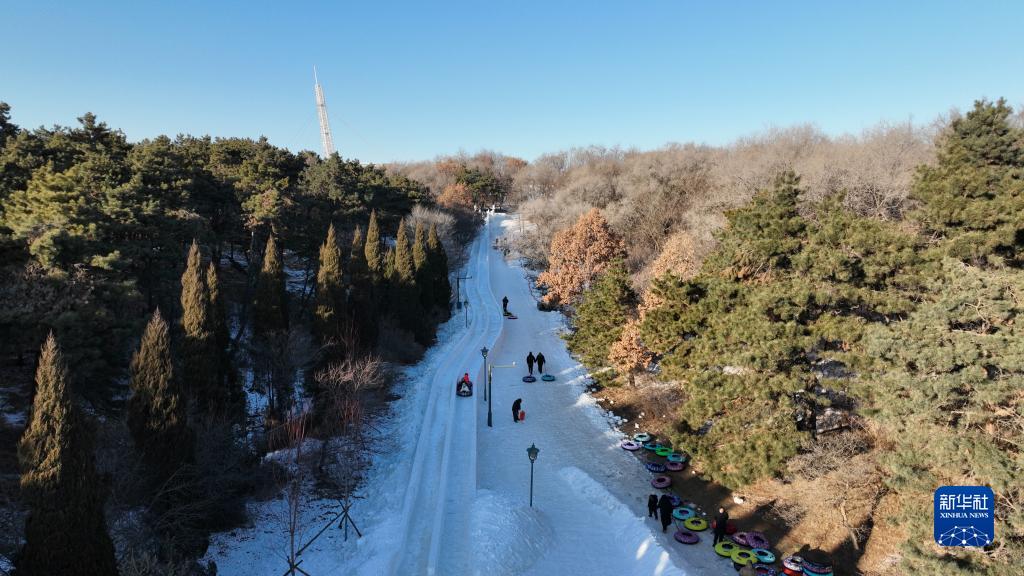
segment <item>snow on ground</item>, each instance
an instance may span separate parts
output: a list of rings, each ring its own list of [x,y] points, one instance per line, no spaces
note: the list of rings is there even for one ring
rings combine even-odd
[[[519,228],[515,218],[493,214],[471,250],[464,274],[474,277],[464,286],[470,300],[468,329],[461,313],[440,328],[437,344],[419,364],[406,370],[389,418],[381,423],[374,464],[351,512],[364,537],[343,542],[339,529],[332,528],[304,553],[302,568],[317,576],[336,574],[479,574],[489,576],[520,574],[669,575],[733,573],[731,564],[716,557],[707,540],[696,547],[678,544],[645,515],[650,476],[637,460],[618,447],[622,434],[610,426],[607,415],[585,391],[586,370],[570,357],[560,336],[564,327],[559,314],[538,311],[523,269],[507,263],[491,245],[496,235]],[[251,505],[254,526],[215,537],[208,554],[224,576],[283,571],[287,537],[282,519],[286,508],[283,498]],[[543,351],[556,382],[523,383],[524,359],[528,351]],[[483,365],[479,348],[490,347],[489,365],[517,364],[516,368],[493,368],[493,427],[487,427],[487,405],[483,400]],[[311,501],[305,514],[311,534],[330,517],[333,501]],[[474,397],[456,398],[453,381],[465,371],[475,378]],[[534,442],[541,451],[535,465],[534,506],[529,506],[530,463],[525,451]],[[522,398],[527,420],[514,425],[509,412],[513,399]],[[501,319],[500,296],[507,295],[518,320]]]

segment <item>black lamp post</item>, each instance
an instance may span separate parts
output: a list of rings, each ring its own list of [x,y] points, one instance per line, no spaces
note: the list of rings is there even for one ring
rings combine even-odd
[[[533,492],[534,470],[534,462],[536,461],[539,451],[535,444],[531,443],[531,447],[527,448],[527,452],[531,463],[530,486],[530,507],[532,507],[533,499]]]
[[[487,357],[489,350],[485,345],[480,351],[484,360],[485,378],[488,370],[487,363]],[[487,401],[488,395],[487,384],[486,386],[486,379],[483,384],[484,392],[484,400]]]

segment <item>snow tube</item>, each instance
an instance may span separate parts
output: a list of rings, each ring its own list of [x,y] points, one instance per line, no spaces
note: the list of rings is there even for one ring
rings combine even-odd
[[[802,562],[802,567],[805,574],[812,574],[818,576],[826,576],[833,573],[833,569],[831,564],[824,564],[812,562],[805,559]]]
[[[646,469],[653,473],[662,473],[666,469],[664,465],[656,462],[649,462],[645,464]]]
[[[645,432],[641,432],[633,436],[633,441],[641,443],[646,443],[650,442],[652,438],[651,435]]]
[[[733,522],[730,521],[726,523],[725,534],[730,535],[737,533],[737,528]],[[711,525],[712,529],[716,527],[716,522],[712,521]]]
[[[701,531],[706,530],[708,526],[707,521],[702,518],[692,517],[684,521],[684,526],[689,530],[697,532]]]
[[[759,576],[777,576],[778,574],[777,570],[769,564],[758,563],[753,565],[755,573]]]
[[[696,534],[687,530],[679,530],[674,533],[675,540],[681,543],[690,545],[698,543],[700,540],[699,536]]]
[[[669,487],[671,484],[671,478],[664,476],[658,476],[651,480],[651,485],[655,488],[661,489]]]
[[[672,515],[676,520],[684,521],[694,516],[695,512],[690,508],[684,507],[680,507],[673,510]]]
[[[681,463],[677,462],[669,462],[665,465],[665,469],[671,471],[680,471],[684,469],[685,465]]]
[[[518,319],[518,317],[514,315],[510,314],[506,316],[506,318],[511,320]]]
[[[799,571],[784,567],[783,569],[783,573],[787,576],[800,576],[803,574],[802,569],[800,570]]]
[[[735,543],[741,546],[748,547],[750,546],[747,538],[748,534],[745,532],[737,532],[729,537]]]
[[[651,451],[655,451],[661,447],[661,445],[659,444],[654,444],[653,442],[649,442],[643,444],[644,449]]]
[[[531,375],[527,375],[522,378],[522,381],[525,382],[531,383],[536,381],[536,377],[535,377]]]
[[[798,573],[802,573],[803,569],[803,559],[799,556],[788,556],[783,559],[783,564],[784,568],[794,571]]]
[[[723,557],[731,557],[733,552],[740,549],[737,545],[731,542],[722,540],[714,546],[715,552],[719,555]]]
[[[764,533],[760,532],[747,532],[747,545],[752,548],[766,549],[770,547],[770,543]]]
[[[555,380],[554,376],[549,374],[545,374],[540,378],[544,381],[550,382]]]
[[[731,552],[731,557],[734,563],[743,566],[754,563],[757,558],[750,550],[738,549]]]
[[[635,451],[640,449],[641,445],[636,442],[628,440],[624,440],[620,445],[624,449],[628,451]]]
[[[671,494],[669,497],[672,504],[673,508],[679,507],[683,505],[681,498],[675,494]]]
[[[667,455],[667,458],[669,462],[683,463],[688,459],[684,453],[676,453],[674,452]]]
[[[776,556],[769,550],[765,548],[756,547],[752,549],[752,551],[758,559],[758,562],[768,564],[772,564],[776,561]]]
[[[659,456],[665,457],[672,453],[672,449],[664,446],[662,448],[658,449],[654,452]]]

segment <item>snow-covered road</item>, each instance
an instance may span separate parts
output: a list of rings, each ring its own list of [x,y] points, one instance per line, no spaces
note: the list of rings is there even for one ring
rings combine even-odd
[[[315,576],[334,574],[531,575],[580,574],[645,576],[734,573],[730,563],[715,556],[707,534],[696,547],[678,544],[645,514],[650,475],[634,457],[619,448],[621,437],[584,388],[586,370],[570,357],[561,338],[560,315],[538,311],[523,269],[506,261],[491,246],[495,238],[514,229],[512,218],[493,214],[470,250],[471,258],[463,273],[473,277],[464,284],[470,304],[439,329],[438,343],[419,364],[406,370],[391,419],[381,424],[382,439],[368,481],[351,512],[365,536],[343,542],[338,530],[330,530],[303,554],[303,568]],[[209,554],[225,576],[278,573],[286,540],[280,499],[252,506],[255,526],[215,537]],[[526,354],[543,352],[548,361],[545,371],[557,375],[556,382],[522,383]],[[493,428],[487,426],[483,388],[482,346],[490,348],[488,363],[518,367],[493,369]],[[474,397],[455,397],[454,381],[464,371],[474,376]],[[525,451],[534,442],[540,450],[535,467],[534,507],[529,506],[530,463]],[[308,507],[311,524],[324,517],[333,502],[315,501]],[[522,398],[527,420],[514,424],[509,407],[515,398]],[[507,295],[518,320],[502,319],[499,300]]]

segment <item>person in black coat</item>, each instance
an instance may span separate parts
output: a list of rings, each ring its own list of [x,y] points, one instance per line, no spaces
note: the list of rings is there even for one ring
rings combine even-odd
[[[713,545],[725,539],[727,525],[730,517],[724,507],[720,507],[714,522],[714,534]]]
[[[507,313],[508,311],[508,304],[509,300],[506,295],[502,300],[503,309],[503,313]]]
[[[512,412],[514,424],[519,422],[519,414],[521,410],[522,398],[517,398],[512,405]]]
[[[529,375],[533,376],[533,369],[535,358],[531,351],[526,358],[526,362],[528,367]]]
[[[654,517],[656,520],[658,517],[658,498],[656,494],[650,494],[648,501],[648,517]]]
[[[672,501],[669,495],[663,494],[660,498],[658,505],[663,532],[667,532],[667,527],[672,523],[672,514],[673,508]]]
[[[544,372],[545,357],[542,353],[538,353],[535,359],[536,363],[539,373],[543,374]]]

